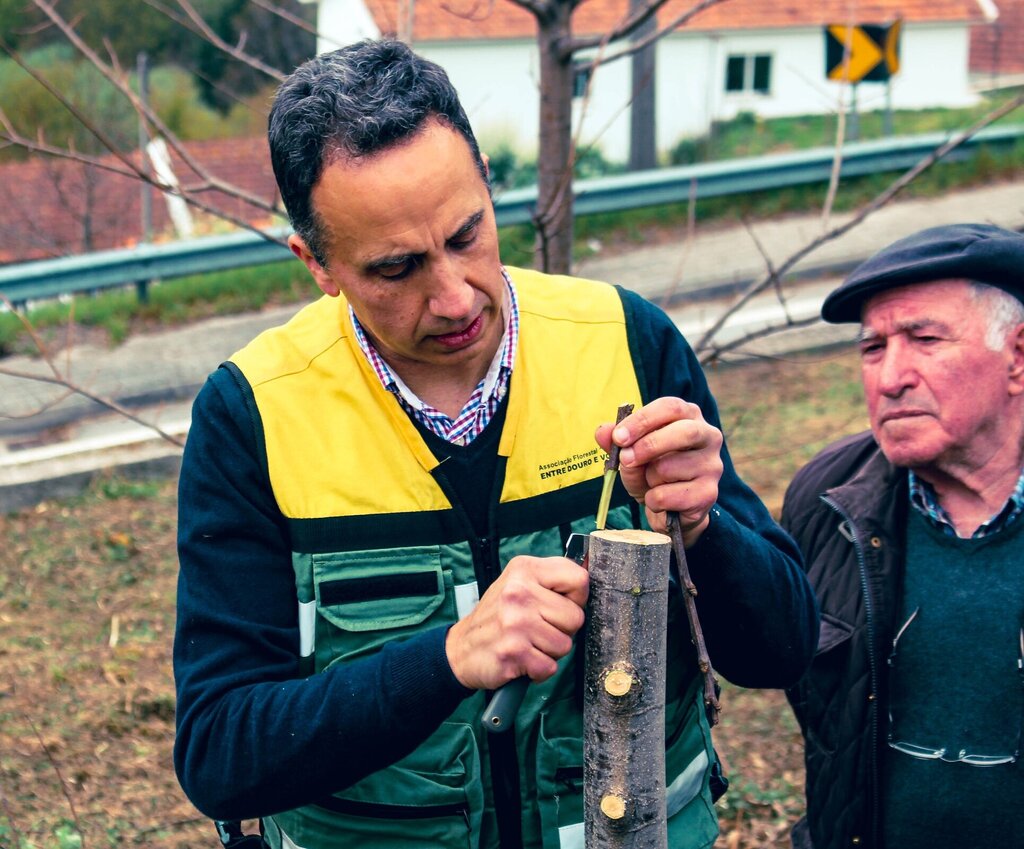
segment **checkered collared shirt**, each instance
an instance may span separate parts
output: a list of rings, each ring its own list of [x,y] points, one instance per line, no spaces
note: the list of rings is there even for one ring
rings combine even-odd
[[[957,537],[956,530],[947,513],[939,503],[934,490],[930,485],[910,472],[909,474],[910,500],[913,507],[947,536]],[[1013,492],[1002,508],[974,531],[971,538],[978,539],[992,535],[1004,529],[1024,511],[1024,473],[1022,473]]]
[[[453,419],[417,397],[385,361],[373,345],[350,306],[349,311],[358,344],[384,387],[396,397],[403,407],[415,420],[446,441],[459,446],[469,445],[484,430],[507,393],[518,342],[519,314],[515,290],[510,278],[502,267],[501,272],[506,284],[509,297],[509,317],[502,344],[496,353],[487,373],[479,383],[459,414]]]

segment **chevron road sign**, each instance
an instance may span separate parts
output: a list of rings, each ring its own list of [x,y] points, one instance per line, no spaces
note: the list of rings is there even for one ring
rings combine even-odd
[[[897,73],[900,67],[899,44],[902,21],[897,20],[889,25],[865,24],[852,26],[844,25],[827,25],[824,30],[825,38],[825,63],[826,75],[829,80],[856,83],[863,81],[885,82]],[[846,48],[849,47],[849,57],[846,61]]]

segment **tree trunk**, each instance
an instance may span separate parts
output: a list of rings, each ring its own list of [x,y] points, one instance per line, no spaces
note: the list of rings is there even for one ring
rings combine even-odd
[[[656,43],[652,43],[633,54],[631,62],[632,82],[632,97],[630,107],[630,136],[629,167],[631,171],[650,169],[657,166],[656,131]],[[632,37],[635,42],[641,40],[655,31],[658,22],[653,16],[637,30]],[[646,5],[645,0],[630,0],[630,11],[638,11]]]
[[[590,590],[585,658],[584,715],[584,778],[585,844],[589,849],[668,849],[665,789],[665,714],[667,598],[671,542],[667,536],[647,531],[607,530],[591,533],[589,553]]]
[[[572,175],[574,156],[572,132],[573,59],[561,47],[571,36],[572,3],[555,2],[548,5],[546,16],[537,16],[540,81],[540,102],[537,187],[538,197],[535,215],[537,264],[544,272],[566,274],[571,273],[573,238],[573,204]]]

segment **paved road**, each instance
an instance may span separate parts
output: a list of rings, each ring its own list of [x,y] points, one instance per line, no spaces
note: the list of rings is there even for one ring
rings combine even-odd
[[[101,415],[102,408],[53,384],[0,375],[0,510],[10,509],[57,492],[73,491],[99,467],[126,464],[174,466],[179,450],[115,416]],[[645,247],[613,257],[592,256],[576,268],[579,275],[621,283],[664,305],[692,342],[697,342],[709,321],[721,314],[727,293],[764,274],[763,251],[775,266],[824,231],[820,216],[792,216],[751,225],[700,228],[692,240]],[[76,382],[98,395],[116,399],[172,433],[183,435],[187,431],[189,403],[209,372],[260,331],[283,321],[296,310],[294,305],[241,316],[211,319],[183,328],[138,336],[113,350],[85,345],[76,347],[68,360],[61,360]],[[937,199],[904,201],[891,204],[839,239],[827,243],[797,266],[795,279],[815,268],[820,272],[794,288],[787,310],[794,319],[815,315],[823,295],[835,285],[836,277],[883,245],[926,226],[966,220],[984,221],[1024,230],[1024,179],[1016,182],[956,193]],[[761,298],[745,309],[723,333],[726,339],[778,320],[782,308],[770,298]],[[0,366],[13,371],[46,374],[46,366],[28,357],[3,359]],[[788,345],[811,345],[837,334],[812,328],[789,334]],[[843,223],[848,216],[833,216],[832,226]]]

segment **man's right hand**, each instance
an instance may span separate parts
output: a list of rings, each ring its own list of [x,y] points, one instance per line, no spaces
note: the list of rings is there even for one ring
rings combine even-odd
[[[488,588],[472,612],[449,629],[446,640],[446,653],[453,673],[464,686],[473,689],[493,689],[524,675],[535,681],[544,681],[557,671],[557,660],[571,651],[573,635],[582,627],[589,588],[589,576],[587,570],[568,558],[519,556],[510,561],[498,579]]]

